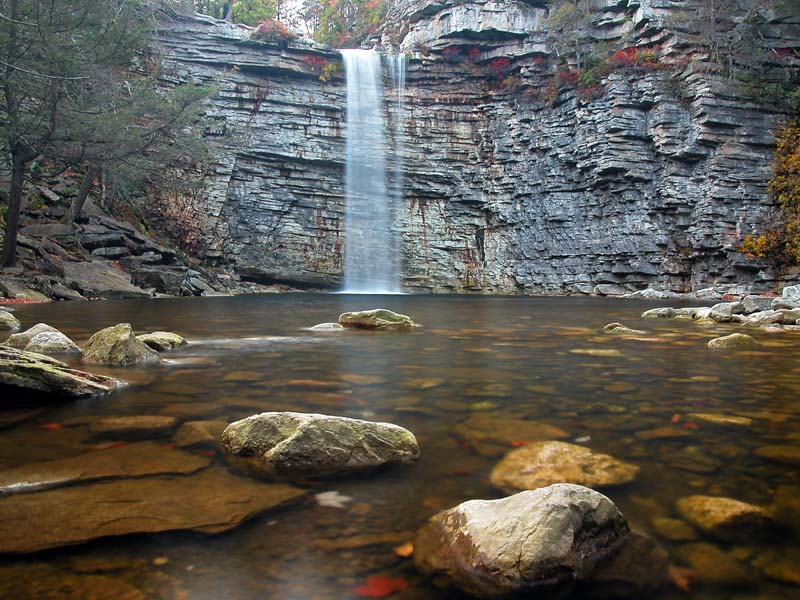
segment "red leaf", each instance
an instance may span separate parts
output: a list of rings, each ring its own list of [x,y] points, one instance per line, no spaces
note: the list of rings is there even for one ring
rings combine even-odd
[[[527,441],[512,441],[511,444],[512,447],[521,447],[526,446],[530,443]]]
[[[684,422],[683,425],[685,428],[690,429],[698,429],[699,427],[699,425],[695,423],[689,422]]]
[[[120,447],[128,445],[129,442],[125,441],[117,441],[112,443],[105,447],[105,449],[117,448]]]
[[[367,576],[363,585],[353,589],[353,592],[360,596],[375,598],[382,598],[390,595],[395,592],[404,590],[408,588],[408,584],[403,578],[393,578],[383,575],[378,575],[374,576]]]
[[[40,429],[47,430],[57,430],[62,428],[62,424],[58,423],[48,423],[43,425],[42,426],[41,424]]]

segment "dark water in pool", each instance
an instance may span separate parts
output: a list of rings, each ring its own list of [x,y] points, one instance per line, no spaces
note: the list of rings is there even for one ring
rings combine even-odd
[[[391,597],[411,599],[452,598],[415,574],[411,561],[396,556],[392,551],[433,513],[469,499],[502,497],[488,482],[489,472],[513,442],[478,443],[455,430],[467,418],[533,420],[566,429],[569,439],[642,467],[635,483],[603,490],[621,509],[633,527],[655,536],[653,518],[676,517],[675,500],[690,494],[723,495],[770,507],[779,493],[796,499],[797,469],[759,458],[754,452],[763,445],[800,443],[800,334],[758,334],[763,350],[732,355],[708,352],[707,339],[732,332],[734,327],[641,319],[640,314],[655,303],[587,298],[537,298],[303,295],[47,304],[21,307],[15,312],[27,327],[44,320],[82,343],[98,328],[129,321],[137,331],[170,330],[186,336],[192,344],[167,355],[168,362],[156,367],[101,370],[132,382],[130,386],[109,397],[50,408],[30,421],[0,431],[0,469],[77,454],[98,446],[84,425],[47,430],[42,424],[76,422],[76,417],[184,413],[182,420],[221,419],[230,421],[268,410],[298,410],[393,422],[414,431],[424,454],[416,466],[352,479],[321,482],[300,504],[255,518],[229,533],[214,535],[187,533],[139,536],[103,541],[0,562],[0,597],[70,599],[69,586],[102,576],[131,583],[150,599],[335,599],[360,597],[353,590],[370,574],[405,579],[410,586]],[[780,582],[800,570],[800,542],[787,527],[781,538],[768,544],[728,545],[700,537],[694,542],[662,541],[676,564],[687,566],[687,543],[712,542],[732,564],[720,565],[719,555],[695,572],[690,591],[666,590],[660,598],[800,598],[800,589]],[[302,328],[337,318],[339,312],[378,306],[409,314],[424,326],[412,333],[370,333],[316,334]],[[621,339],[602,334],[602,327],[613,320],[650,333],[640,339]],[[748,417],[750,425],[716,425],[690,416],[694,412]],[[342,508],[320,506],[313,495],[333,490],[349,498]],[[641,432],[669,426],[684,437],[642,439]],[[48,582],[67,581],[59,596]],[[718,573],[723,567],[736,570],[736,578]]]

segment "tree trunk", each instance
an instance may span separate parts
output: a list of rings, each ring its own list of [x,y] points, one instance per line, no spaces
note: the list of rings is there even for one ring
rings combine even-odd
[[[228,22],[232,22],[233,18],[233,0],[230,0],[226,2],[224,9],[224,20]]]
[[[71,225],[79,218],[86,200],[93,187],[95,178],[98,174],[98,168],[92,165],[88,169],[82,181],[77,194],[73,200],[68,211],[63,220],[64,223]]]
[[[26,162],[18,158],[12,159],[12,174],[9,192],[8,205],[6,219],[4,243],[2,255],[2,267],[14,267],[16,256],[17,237],[22,201],[22,196]]]

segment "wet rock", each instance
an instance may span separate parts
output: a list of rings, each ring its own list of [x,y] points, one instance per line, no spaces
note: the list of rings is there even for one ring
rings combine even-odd
[[[44,323],[39,323],[26,330],[18,333],[12,334],[4,343],[4,345],[22,350],[24,350],[33,337],[42,332],[59,332],[57,329]]]
[[[708,348],[716,350],[746,350],[761,347],[760,343],[750,336],[745,334],[734,333],[729,335],[713,339],[708,342]]]
[[[414,462],[419,456],[419,448],[413,433],[397,425],[315,414],[284,412],[266,412],[230,424],[222,434],[222,446],[233,463],[254,474],[273,479],[298,479],[363,471],[383,466]]]
[[[138,363],[158,360],[158,353],[137,339],[133,332],[131,325],[127,323],[122,323],[115,326],[104,329],[94,334],[88,341],[84,347],[82,359],[85,362],[113,366],[127,366]]]
[[[416,325],[410,317],[385,309],[374,309],[364,311],[343,313],[339,317],[339,323],[345,327],[353,328],[385,330],[408,329],[413,329]]]
[[[20,321],[10,313],[4,311],[0,311],[0,331],[17,330],[21,327]]]
[[[783,298],[775,298],[772,302],[770,308],[774,310],[790,309],[789,310],[800,308],[800,301],[791,299]]]
[[[645,335],[648,333],[646,331],[631,329],[626,327],[619,323],[611,323],[604,326],[604,332],[611,335],[615,335],[626,336],[626,335],[633,336]]]
[[[187,344],[186,340],[182,337],[170,332],[159,331],[155,332],[136,336],[138,340],[157,352],[164,352],[178,348]]]
[[[740,302],[729,302],[725,303],[720,303],[712,306],[707,316],[714,321],[719,322],[730,322],[734,316],[744,312],[744,305]]]
[[[677,314],[676,309],[669,307],[665,307],[661,308],[656,308],[645,311],[641,316],[643,318],[675,318],[676,314]]]
[[[33,396],[40,396],[78,398],[106,394],[116,389],[120,384],[118,380],[73,369],[68,365],[41,354],[27,352],[0,345],[0,389],[5,388],[15,394],[21,391]]]
[[[44,563],[17,562],[0,566],[0,597],[17,600],[32,600],[36,599],[63,600],[146,600],[147,596],[144,592],[127,582],[114,577],[102,575],[80,575],[59,569],[52,565]]]
[[[308,327],[309,331],[322,332],[331,332],[344,331],[345,327],[339,323],[320,323],[309,328]]]
[[[749,426],[753,423],[752,419],[746,417],[722,414],[704,413],[690,413],[685,416],[691,419],[702,421],[716,425],[725,426],[734,426],[738,427],[743,426]]]
[[[795,548],[770,548],[763,551],[755,557],[752,563],[766,578],[785,584],[796,586],[800,586],[800,552]]]
[[[692,580],[699,583],[727,586],[749,586],[755,584],[755,577],[746,566],[716,546],[708,543],[695,543],[682,546],[676,551],[676,558],[691,568],[693,573]]]
[[[45,331],[35,335],[25,347],[25,351],[48,355],[71,354],[80,354],[81,350],[71,339],[64,334],[58,331]]]
[[[709,319],[712,307],[682,307],[675,310],[674,318],[686,320],[700,320]]]
[[[693,446],[687,446],[676,452],[668,456],[668,461],[672,466],[689,471],[700,473],[712,473],[718,470],[722,465],[720,460],[709,454],[706,448],[692,445]]]
[[[87,542],[95,539],[139,533],[152,533],[177,530],[189,530],[207,533],[216,533],[232,529],[250,517],[299,498],[305,493],[301,490],[282,484],[267,484],[234,476],[221,468],[209,468],[191,476],[163,477],[147,477],[72,486],[35,493],[14,495],[2,500],[3,518],[0,522],[0,553],[13,554],[28,553]]]
[[[182,424],[176,432],[173,438],[173,442],[176,447],[183,448],[206,449],[215,449],[219,447],[222,432],[224,431],[228,424],[226,421],[213,420],[199,421],[190,421]]]
[[[754,295],[749,295],[742,299],[743,312],[748,315],[759,312],[768,311],[771,309],[773,298]]]
[[[781,297],[784,299],[795,302],[800,302],[800,285],[785,286],[781,291]]]
[[[678,438],[691,437],[692,433],[686,429],[672,426],[666,426],[658,428],[636,432],[635,437],[640,440],[646,441],[664,439],[674,439]]]
[[[652,525],[655,532],[662,538],[671,541],[693,541],[697,539],[697,532],[686,522],[679,519],[661,517],[652,519]]]
[[[496,416],[490,413],[479,413],[471,416],[454,427],[454,433],[481,454],[485,456],[496,456],[504,454],[513,446],[536,441],[559,439],[570,437],[567,431],[554,426],[543,423]]]
[[[795,466],[800,465],[800,446],[784,445],[771,445],[761,447],[756,450],[756,456],[772,461]]]
[[[169,448],[163,445],[150,442],[140,442],[102,450],[85,453],[72,457],[49,461],[32,463],[0,472],[0,495],[21,493],[38,492],[46,489],[106,478],[126,478],[165,474],[190,474],[209,465],[211,459],[190,454]]]
[[[508,453],[493,469],[490,476],[491,483],[507,493],[540,488],[556,483],[565,482],[594,487],[604,487],[629,483],[635,478],[639,470],[637,466],[619,460],[609,455],[594,452],[586,447],[557,441],[547,441],[533,443]]]
[[[679,499],[676,505],[679,512],[683,518],[702,531],[719,539],[727,541],[751,541],[755,538],[771,536],[775,532],[776,520],[774,514],[761,507],[733,499],[724,497],[695,495]]]
[[[632,598],[637,599],[645,597],[656,592],[667,583],[670,563],[668,553],[650,538],[638,532],[631,532],[625,540],[620,550],[601,562],[591,573],[580,587],[579,598],[590,600]]]
[[[143,416],[127,416],[101,419],[91,423],[89,428],[92,433],[109,437],[130,437],[135,438],[155,436],[170,430],[177,424],[177,419],[171,416],[153,415],[145,415]]]
[[[600,493],[578,485],[558,484],[522,493],[498,500],[472,500],[435,515],[417,533],[414,544],[414,562],[422,574],[442,576],[452,585],[477,598],[492,598],[553,593],[569,589],[574,581],[586,579],[602,560],[612,555],[624,541],[629,531],[626,520],[613,503]]]
[[[786,523],[792,523],[795,529],[800,529],[799,522],[800,524],[800,486],[792,485],[779,485],[775,493],[773,510],[780,516],[782,521]]]

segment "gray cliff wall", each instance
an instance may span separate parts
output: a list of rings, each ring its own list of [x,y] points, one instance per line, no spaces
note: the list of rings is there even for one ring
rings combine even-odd
[[[412,54],[406,99],[405,200],[399,211],[403,243],[404,283],[410,289],[449,292],[525,293],[618,292],[651,286],[682,291],[710,286],[767,288],[795,272],[777,274],[735,252],[743,236],[769,224],[775,209],[765,192],[774,150],[772,131],[783,115],[725,93],[714,76],[686,66],[675,82],[671,71],[624,69],[607,76],[601,98],[581,101],[572,90],[562,92],[552,104],[540,100],[539,90],[548,84],[543,1],[512,1],[402,0],[391,15],[382,40]],[[327,84],[318,80],[322,62],[339,63],[338,53],[300,41],[280,45],[248,41],[248,31],[204,18],[175,20],[162,33],[164,55],[174,77],[213,83],[220,89],[207,108],[208,134],[217,156],[205,192],[194,198],[172,199],[156,207],[160,225],[199,256],[228,264],[243,275],[262,281],[286,281],[301,285],[335,287],[341,282],[343,232],[344,76],[336,72]],[[631,31],[640,43],[661,43],[667,60],[677,60],[682,53],[659,23],[671,3],[657,0],[609,2],[596,34],[612,41]],[[494,58],[509,58],[514,81],[486,83]],[[797,42],[797,24],[785,21],[775,24],[775,33]],[[476,48],[470,60],[460,60],[457,53]],[[178,210],[193,216],[177,220]]]

